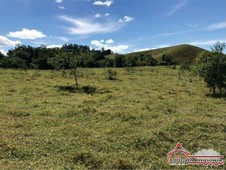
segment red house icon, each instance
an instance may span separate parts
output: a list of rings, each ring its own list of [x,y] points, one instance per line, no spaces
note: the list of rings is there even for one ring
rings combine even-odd
[[[182,157],[179,155],[184,155],[184,157],[188,158],[190,156],[190,152],[189,152],[185,149],[183,147],[180,143],[176,143],[178,144],[168,153],[167,159],[168,163],[170,163],[171,157],[175,156],[178,157]]]

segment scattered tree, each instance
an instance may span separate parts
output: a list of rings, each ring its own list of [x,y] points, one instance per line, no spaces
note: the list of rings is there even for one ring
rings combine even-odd
[[[107,72],[109,81],[110,80],[116,80],[117,74],[117,72],[111,69],[108,69]]]
[[[225,43],[222,43],[218,42],[213,46],[212,51],[213,52],[204,52],[199,55],[196,59],[197,68],[196,66],[196,68],[199,75],[204,78],[204,80],[210,88],[212,90],[213,94],[216,94],[216,89],[220,89],[219,90],[222,95],[222,92],[223,88],[226,92],[226,56],[224,53],[223,55],[223,50],[225,47]]]
[[[60,69],[64,70],[66,69],[70,69],[73,75],[75,82],[75,86],[77,90],[79,85],[78,83],[78,79],[77,70],[79,66],[81,59],[82,54],[80,53],[66,52],[62,50],[56,57],[50,58],[48,63],[53,66],[56,70],[60,70]]]

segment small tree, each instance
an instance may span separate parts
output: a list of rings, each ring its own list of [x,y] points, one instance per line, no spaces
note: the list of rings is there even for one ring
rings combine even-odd
[[[110,80],[116,80],[117,74],[117,72],[111,69],[108,69],[107,72],[109,81]]]
[[[162,57],[161,61],[161,65],[163,65],[167,67],[171,67],[170,66],[175,64],[174,60],[173,62],[173,57],[171,55],[167,55],[163,54]]]
[[[223,50],[225,47],[225,43],[222,43],[218,42],[213,46],[212,50],[214,51],[210,52],[203,52],[196,58],[196,62],[197,66],[196,68],[199,75],[204,78],[204,80],[210,88],[212,90],[213,94],[216,94],[216,91],[217,87],[220,91],[220,93],[222,93],[222,89],[226,89],[226,55],[223,54]]]
[[[75,82],[75,86],[78,90],[79,83],[78,85],[77,72],[77,70],[79,66],[79,63],[81,58],[81,54],[74,54],[69,52],[61,51],[57,56],[50,59],[49,60],[49,64],[50,64],[57,70],[64,69],[62,70],[69,69],[70,69],[73,75]]]

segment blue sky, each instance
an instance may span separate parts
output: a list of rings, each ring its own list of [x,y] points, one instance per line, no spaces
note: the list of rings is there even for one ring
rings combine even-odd
[[[66,43],[72,43],[86,45],[96,49],[103,48],[109,48],[115,52],[122,53],[158,48],[186,43],[208,49],[217,41],[226,42],[226,0],[0,0],[0,51],[5,53],[9,49],[14,48],[16,44],[22,44],[36,46],[43,44],[50,48],[60,46]]]

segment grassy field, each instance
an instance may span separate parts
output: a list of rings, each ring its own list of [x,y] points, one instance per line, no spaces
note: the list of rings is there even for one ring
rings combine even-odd
[[[70,86],[74,84],[73,77],[68,74],[62,76],[62,72],[44,71],[36,72],[32,70],[25,72],[17,70],[0,70],[0,165],[1,169],[102,169],[175,169],[167,163],[167,153],[179,142],[192,154],[202,149],[213,149],[226,156],[226,98],[213,98],[206,95],[211,93],[200,78],[188,73],[182,76],[182,81],[178,76],[178,70],[160,67],[144,67],[142,68],[135,68],[129,71],[125,69],[115,69],[118,73],[117,80],[107,80],[106,75],[106,69],[81,69],[79,79],[80,86],[90,85],[96,87],[96,93],[92,95],[80,92],[63,91],[61,86]],[[187,169],[204,168],[197,166],[191,166]],[[184,165],[178,168],[185,169]],[[226,168],[221,166],[222,170]]]

